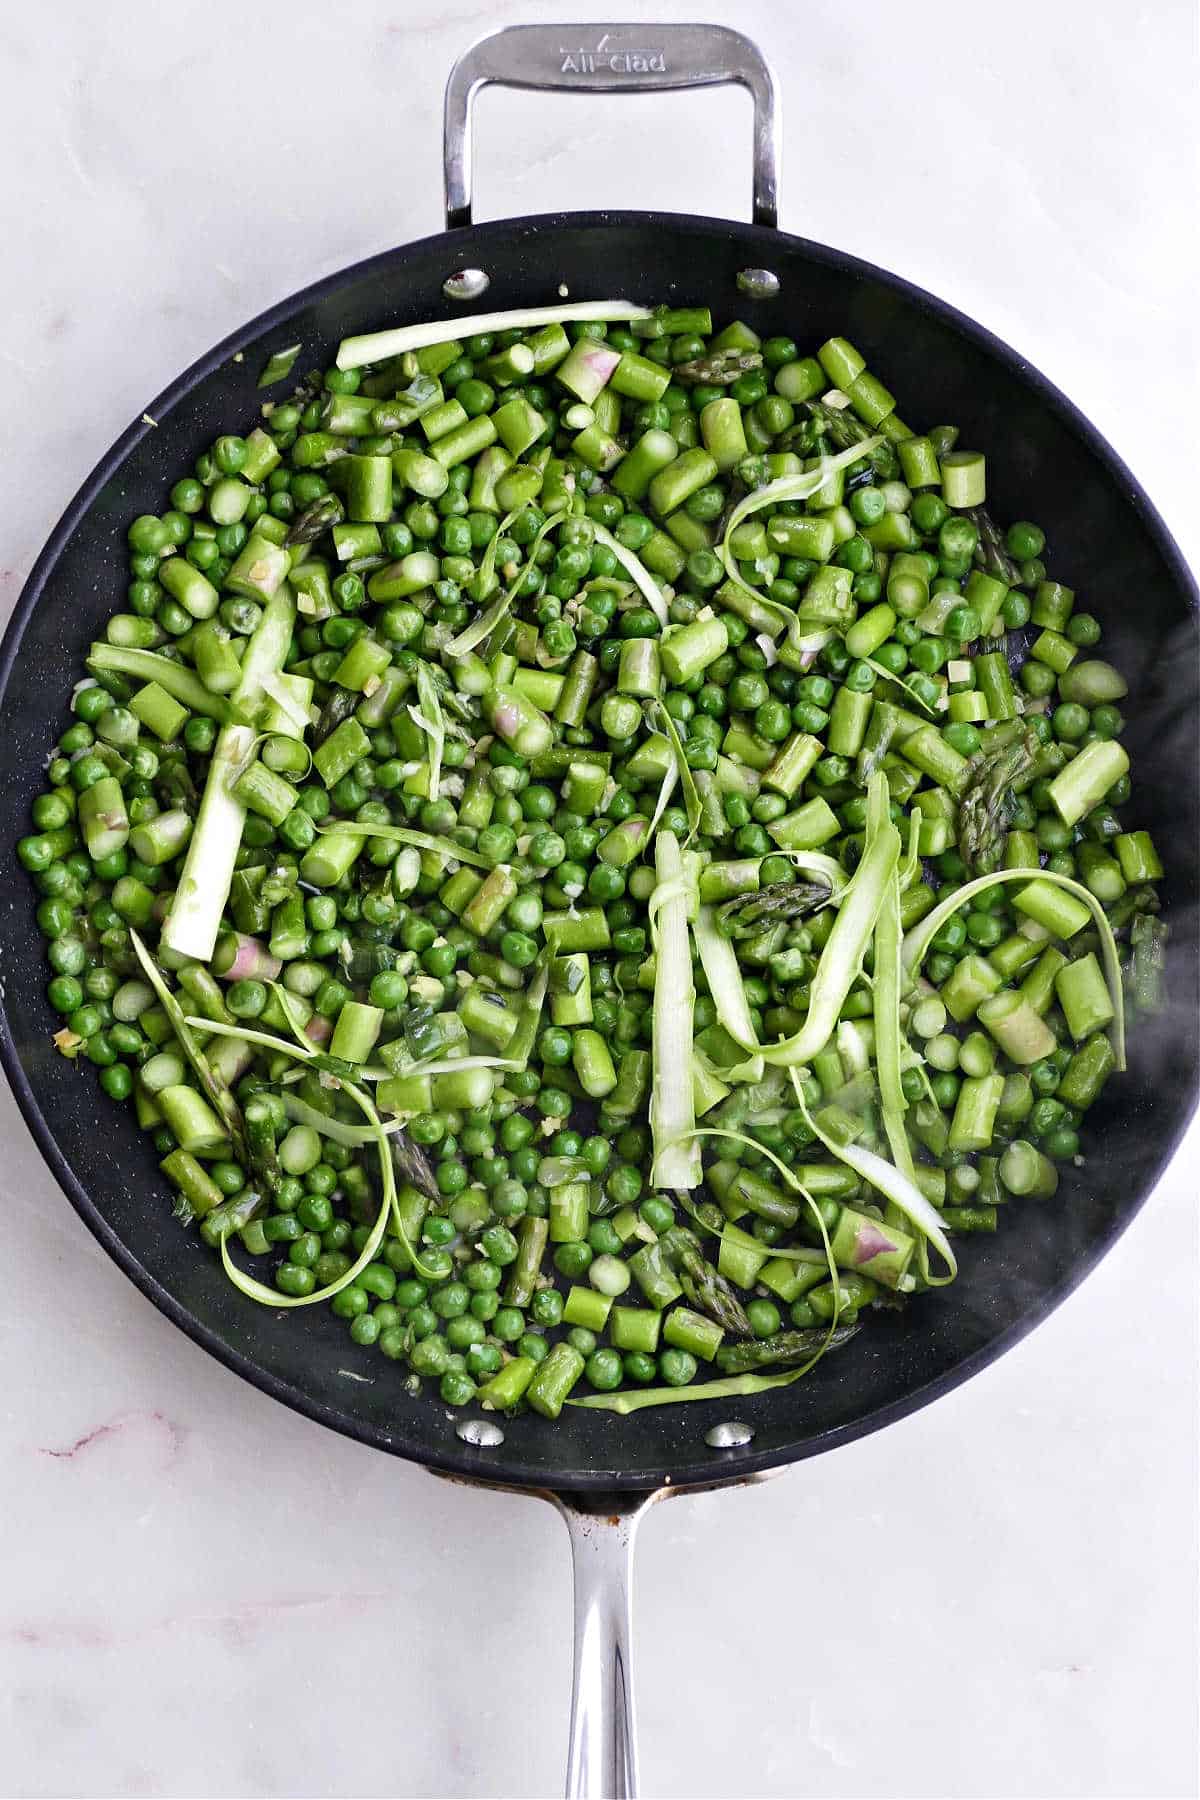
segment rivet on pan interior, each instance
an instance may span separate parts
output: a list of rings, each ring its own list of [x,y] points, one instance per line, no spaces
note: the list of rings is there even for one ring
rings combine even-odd
[[[718,1424],[710,1428],[705,1435],[705,1442],[709,1447],[721,1449],[740,1447],[750,1442],[754,1435],[753,1429],[742,1421],[730,1421]]]
[[[736,279],[738,289],[751,298],[766,299],[778,295],[781,286],[780,279],[773,271],[760,268],[750,268],[739,272]]]
[[[457,1435],[466,1442],[476,1447],[496,1447],[504,1443],[504,1430],[495,1422],[484,1420],[468,1419],[459,1423],[456,1427]]]
[[[471,268],[457,271],[445,280],[442,287],[443,294],[450,300],[465,302],[478,298],[486,291],[490,284],[490,278],[486,272],[480,269]]]

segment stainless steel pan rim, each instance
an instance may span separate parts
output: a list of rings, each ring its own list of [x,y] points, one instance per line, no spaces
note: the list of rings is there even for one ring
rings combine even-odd
[[[1187,565],[1166,526],[1131,471],[1073,403],[1030,363],[984,327],[925,290],[858,258],[773,229],[691,215],[609,210],[591,213],[552,213],[431,235],[401,250],[384,251],[310,285],[233,332],[200,358],[148,405],[145,417],[131,424],[82,483],[37,558],[0,644],[0,698],[12,677],[25,629],[65,545],[100,493],[116,477],[130,452],[210,375],[240,357],[252,369],[287,340],[289,323],[348,285],[442,249],[447,275],[461,265],[468,246],[471,260],[487,268],[490,248],[522,237],[541,254],[563,228],[602,235],[616,229],[656,232],[663,228],[702,239],[716,233],[745,248],[748,264],[804,260],[894,290],[1014,370],[1048,410],[1056,414],[1107,469],[1143,519],[1178,586],[1195,590]],[[447,1473],[487,1478],[496,1457],[459,1439],[445,1449],[349,1422],[296,1385],[274,1377],[200,1323],[139,1264],[67,1164],[24,1071],[5,1016],[0,1015],[0,1060],[38,1147],[75,1209],[110,1256],[166,1317],[235,1373],[294,1410],[383,1450],[420,1461]],[[883,1427],[947,1393],[1010,1348],[1054,1310],[1095,1265],[1129,1222],[1130,1214],[1037,1307],[954,1369],[863,1420],[824,1433],[803,1446],[798,1456],[815,1455]],[[562,1470],[554,1484],[567,1491],[647,1491],[669,1478],[684,1486],[713,1480],[721,1462],[736,1462],[737,1475],[755,1474],[797,1459],[797,1451],[741,1449],[714,1453],[702,1439],[713,1420],[697,1412],[693,1454],[654,1473],[629,1474],[618,1467],[621,1420],[610,1419],[614,1465],[608,1469]],[[511,1484],[545,1485],[545,1466],[523,1466],[507,1452],[503,1479]],[[438,305],[434,296],[407,293],[398,302],[395,317],[428,313]],[[1186,1128],[1186,1118],[1162,1142],[1158,1170],[1165,1168]],[[662,282],[653,281],[653,291],[625,297],[662,300]],[[488,308],[504,305],[505,295],[492,288],[485,297]],[[674,292],[687,295],[687,277],[680,275]]]

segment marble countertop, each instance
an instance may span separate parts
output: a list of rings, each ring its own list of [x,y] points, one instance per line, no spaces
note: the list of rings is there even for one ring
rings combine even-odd
[[[570,1680],[570,1580],[566,1538],[548,1507],[462,1490],[325,1432],[241,1384],[170,1327],[106,1260],[50,1180],[6,1091],[0,1099],[6,1225],[0,1618],[0,1792],[34,1796],[543,1795],[559,1791]],[[637,1641],[644,1785],[655,1796],[1184,1796],[1195,1784],[1195,1132],[1148,1207],[1085,1287],[1030,1339],[963,1389],[890,1430],[745,1492],[691,1499],[651,1514],[640,1547]],[[439,92],[454,53],[495,23],[554,17],[558,6],[366,0],[241,9],[128,0],[117,10],[63,0],[0,19],[1,363],[7,399],[0,523],[0,600],[5,616],[53,520],[100,452],[183,365],[268,302],[341,265],[439,227]],[[1186,0],[1109,13],[1099,33],[1081,0],[1008,0],[1003,12],[934,0],[921,9],[751,1],[734,12],[774,59],[787,101],[781,223],[881,262],[940,293],[1017,344],[1085,409],[1144,481],[1193,562],[1200,561],[1189,426],[1197,401],[1194,343],[1194,15]],[[628,201],[743,217],[748,204],[749,108],[740,94],[712,93],[638,102],[636,139],[613,102],[491,94],[481,103],[481,216]],[[663,0],[639,14],[684,20],[693,9]]]

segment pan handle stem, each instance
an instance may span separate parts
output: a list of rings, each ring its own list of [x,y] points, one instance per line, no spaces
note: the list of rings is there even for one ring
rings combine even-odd
[[[624,92],[649,92],[733,83],[748,89],[754,103],[753,220],[757,225],[777,226],[778,100],[773,72],[757,46],[741,32],[715,24],[524,25],[507,27],[481,38],[456,61],[447,83],[444,107],[444,171],[447,226],[452,229],[472,224],[472,110],[476,93],[490,84],[537,90]]]
[[[659,1495],[574,1496],[561,1493],[552,1497],[570,1533],[574,1576],[575,1634],[570,1740],[565,1800],[637,1800],[638,1778],[634,1696],[631,1672],[631,1579],[635,1538],[640,1519]]]

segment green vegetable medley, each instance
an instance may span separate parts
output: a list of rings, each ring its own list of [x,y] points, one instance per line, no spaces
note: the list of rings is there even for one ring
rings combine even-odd
[[[475,337],[432,325],[353,339],[245,436],[223,435],[171,489],[168,508],[131,524],[128,600],[93,647],[18,855],[37,887],[61,1054],[94,1064],[103,1090],[149,1133],[178,1205],[245,1295],[275,1309],[328,1303],[359,1346],[375,1346],[449,1406],[613,1409],[754,1392],[796,1380],[871,1311],[954,1278],[961,1234],[994,1231],[1012,1196],[1048,1200],[1080,1148],[1080,1119],[1124,1060],[1124,1011],[1155,1006],[1164,962],[1156,847],[1132,817],[1119,671],[1095,654],[1102,627],[1047,570],[1036,524],[995,525],[986,508],[985,460],[945,424],[914,432],[855,347],[835,337],[812,354],[736,321],[715,334],[706,308],[646,310],[617,302],[480,319]],[[265,374],[287,378],[293,346]]]

